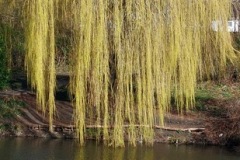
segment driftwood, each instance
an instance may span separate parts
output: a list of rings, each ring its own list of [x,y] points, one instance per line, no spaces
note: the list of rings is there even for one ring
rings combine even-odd
[[[151,127],[155,129],[160,129],[170,131],[190,132],[202,132],[206,129],[204,128],[176,128],[160,126],[155,125],[155,126]],[[45,130],[49,128],[49,125],[34,124],[27,121],[27,120],[20,116],[17,116],[18,120],[22,121],[22,122],[30,128],[32,129],[41,130]],[[74,131],[77,128],[73,125],[70,125],[63,124],[59,125],[53,125],[53,129],[56,130]],[[85,125],[86,129],[98,129],[107,127],[108,128],[114,128],[114,126],[110,126],[96,125]],[[150,127],[152,126],[146,125],[123,125],[124,128],[135,127]]]
[[[202,132],[206,129],[204,128],[183,128],[185,129],[181,128],[177,128],[167,127],[160,126],[156,126],[153,128],[159,129],[171,131],[175,131],[190,132]]]
[[[205,130],[205,128],[179,128],[167,127],[155,125],[151,128],[157,129],[161,129],[163,130],[174,131],[189,132],[201,132]],[[135,127],[150,127],[152,126],[146,125],[123,125],[124,128]],[[85,127],[89,129],[92,128],[105,128],[105,126],[100,125],[88,125]],[[113,128],[113,126],[106,126],[108,128]]]

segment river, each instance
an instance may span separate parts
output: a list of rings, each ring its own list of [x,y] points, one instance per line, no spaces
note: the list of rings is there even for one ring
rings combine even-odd
[[[143,145],[139,144],[137,147],[127,146],[124,148],[118,148],[114,149],[103,145],[102,144],[98,144],[93,141],[88,141],[84,147],[80,147],[76,141],[72,140],[53,139],[29,138],[10,138],[6,139],[0,139],[0,160],[136,160],[201,160],[240,160],[240,153],[230,151],[225,148],[209,146],[182,145],[177,146],[168,144],[156,144],[152,147],[147,147]]]

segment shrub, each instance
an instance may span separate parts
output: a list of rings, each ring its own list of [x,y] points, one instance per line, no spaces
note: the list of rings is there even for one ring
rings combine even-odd
[[[3,32],[0,32],[0,89],[3,89],[8,86],[9,76],[9,72],[7,66],[7,59],[6,50],[4,38]]]

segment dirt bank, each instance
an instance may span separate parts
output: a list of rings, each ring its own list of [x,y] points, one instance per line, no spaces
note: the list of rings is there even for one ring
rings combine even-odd
[[[75,138],[75,132],[73,120],[73,110],[70,102],[64,101],[57,101],[56,104],[57,109],[56,116],[54,122],[54,132],[50,133],[48,130],[48,116],[47,111],[44,115],[39,109],[36,103],[35,94],[30,92],[22,91],[6,91],[0,93],[0,97],[6,102],[11,101],[18,101],[23,103],[25,105],[21,106],[17,104],[16,110],[18,110],[18,113],[9,118],[1,118],[0,122],[1,122],[2,129],[0,131],[1,136],[12,136],[35,137],[43,137],[66,138]],[[204,116],[200,113],[196,112],[189,112],[181,115],[179,115],[176,113],[169,113],[165,115],[165,126],[155,126],[155,141],[158,142],[181,143],[204,143],[206,142],[196,141],[195,137],[203,134],[205,129],[204,127],[205,120]],[[87,138],[94,138],[94,130],[96,126],[87,125]]]
[[[201,92],[196,94],[196,107],[186,112],[179,114],[174,110],[174,106],[170,113],[165,114],[165,126],[154,126],[155,130],[155,136],[154,138],[155,142],[173,143],[180,144],[203,144],[226,145],[240,145],[240,102],[234,96],[227,99],[212,97],[201,90]],[[75,138],[75,132],[73,118],[73,111],[71,103],[68,101],[56,101],[56,114],[54,122],[54,132],[48,132],[48,116],[47,111],[44,115],[39,109],[36,103],[36,98],[34,93],[24,90],[16,91],[11,90],[0,92],[0,97],[1,101],[0,105],[3,109],[4,104],[11,104],[9,108],[5,106],[5,110],[1,111],[0,120],[0,136],[11,136],[32,137]],[[96,132],[96,128],[102,126],[91,126],[89,122],[86,127],[86,138],[93,139]]]

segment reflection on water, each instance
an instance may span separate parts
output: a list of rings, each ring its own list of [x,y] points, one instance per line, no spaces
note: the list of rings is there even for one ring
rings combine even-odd
[[[91,141],[87,142],[86,146],[80,147],[76,141],[72,140],[48,139],[27,139],[16,138],[12,139],[0,139],[0,160],[136,160],[134,159],[141,160],[194,160],[240,160],[240,153],[230,152],[225,149],[217,147],[211,147],[187,146],[183,145],[179,146],[164,144],[156,144],[152,147],[148,147],[141,145],[135,147],[127,146],[124,148],[119,148],[113,149],[97,143]]]

